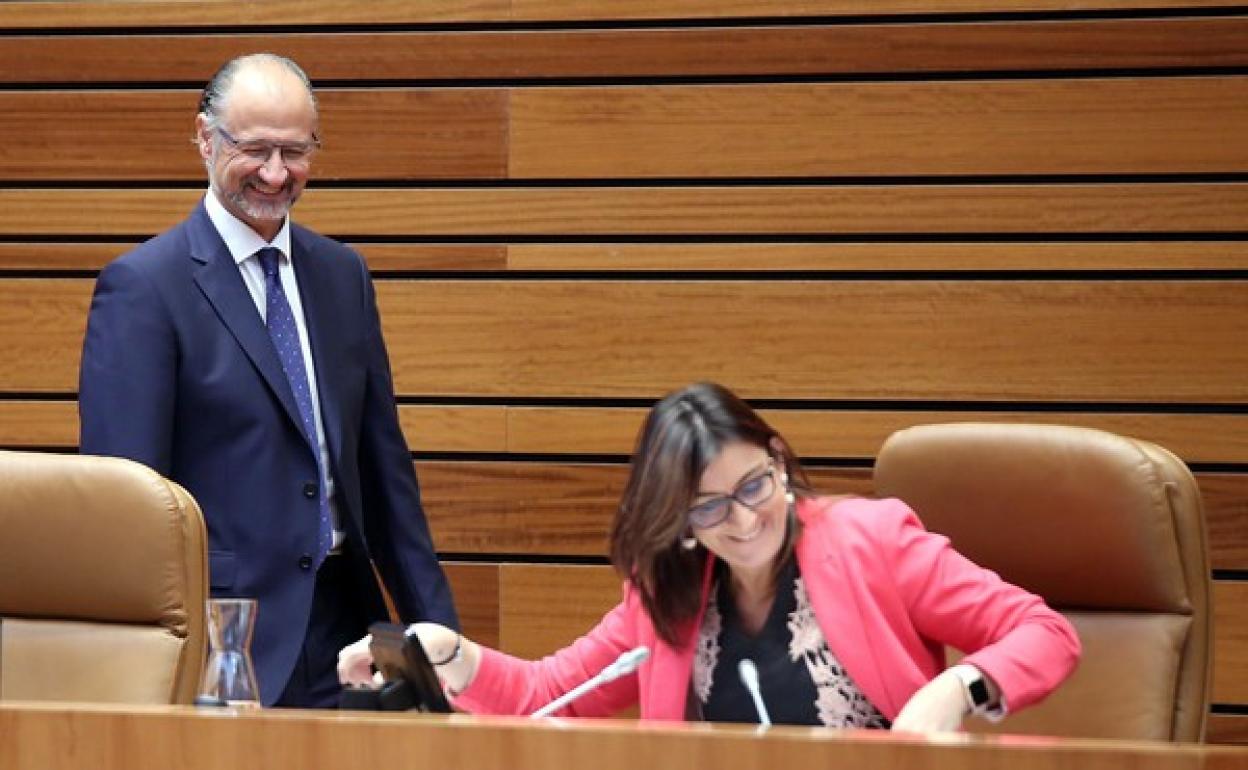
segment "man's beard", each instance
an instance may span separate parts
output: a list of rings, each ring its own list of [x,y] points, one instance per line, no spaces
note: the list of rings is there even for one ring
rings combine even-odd
[[[283,188],[283,193],[287,193],[282,199],[269,202],[254,202],[246,198],[243,193],[251,183],[244,181],[237,190],[226,194],[227,199],[250,218],[261,220],[277,220],[284,219],[299,196],[293,192],[293,186],[289,182]]]

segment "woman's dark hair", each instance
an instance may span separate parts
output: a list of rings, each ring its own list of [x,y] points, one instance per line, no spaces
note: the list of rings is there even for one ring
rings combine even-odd
[[[783,464],[794,493],[809,494],[812,489],[795,455],[782,437],[743,401],[722,386],[712,383],[696,383],[667,395],[652,408],[642,426],[631,462],[629,477],[611,530],[611,560],[617,570],[633,584],[661,639],[675,646],[681,645],[691,629],[688,625],[699,613],[706,554],[705,549],[683,550],[678,543],[688,526],[686,517],[704,472],[727,444],[740,441],[762,447]],[[788,534],[777,567],[790,558],[798,533],[798,522],[790,515]]]

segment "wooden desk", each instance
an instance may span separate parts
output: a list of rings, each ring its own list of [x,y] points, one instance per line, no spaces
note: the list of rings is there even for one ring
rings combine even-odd
[[[1248,749],[1155,743],[1002,737],[947,736],[936,740],[885,733],[798,728],[758,728],[699,724],[645,725],[631,720],[559,720],[532,722],[524,719],[312,711],[208,709],[10,702],[0,705],[0,768],[7,770],[234,770],[242,767],[269,770],[344,770],[348,768],[428,768],[432,770],[544,770],[556,768],[588,768],[594,770],[656,770],[663,768],[733,770],[791,768],[862,770],[869,768],[1009,770],[1200,768],[1223,770],[1248,767]]]

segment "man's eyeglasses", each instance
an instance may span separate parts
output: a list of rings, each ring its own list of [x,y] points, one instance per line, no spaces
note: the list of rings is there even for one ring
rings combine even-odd
[[[236,139],[219,125],[215,130],[234,151],[251,162],[261,165],[267,163],[275,151],[279,153],[282,163],[288,167],[299,167],[307,165],[312,155],[320,146],[320,141],[314,137],[310,142],[295,142],[285,143],[254,140],[244,141]]]
[[[687,513],[687,519],[692,528],[707,529],[722,523],[729,515],[734,501],[748,508],[753,509],[770,499],[776,491],[775,472],[775,459],[769,461],[766,470],[761,474],[742,481],[731,494],[713,498],[690,508]]]

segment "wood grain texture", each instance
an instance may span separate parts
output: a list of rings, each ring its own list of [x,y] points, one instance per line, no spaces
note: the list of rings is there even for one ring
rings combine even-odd
[[[1248,582],[1214,581],[1214,641],[1212,699],[1214,703],[1248,703]]]
[[[390,282],[377,287],[399,392],[426,395],[657,396],[686,382],[708,379],[731,383],[745,398],[919,399],[1230,403],[1248,398],[1248,349],[1238,343],[1248,337],[1248,282],[820,282],[433,282]],[[767,361],[767,366],[741,366],[740,361]],[[713,317],[715,334],[704,333]]]
[[[500,620],[502,649],[516,656],[536,659],[560,649],[595,626],[605,613],[618,603],[622,595],[622,581],[612,568],[595,566],[503,564],[500,571],[502,616]]]
[[[398,394],[421,396],[553,396],[652,397],[701,378],[728,382],[746,398],[1002,400],[1198,403],[1236,403],[1248,398],[1248,349],[1238,342],[1248,337],[1248,282],[900,281],[719,282],[439,281],[382,281],[378,296]],[[16,279],[0,282],[0,391],[73,393],[92,281],[77,279]],[[776,331],[755,321],[770,317],[792,354],[776,355]],[[770,361],[766,368],[736,366],[742,358]],[[716,318],[716,335],[703,334],[707,318]]]
[[[978,270],[1001,271],[1057,270],[1069,271],[1124,270],[1248,269],[1248,243],[1225,241],[1180,242],[1140,241],[1127,242],[893,243],[703,243],[511,244],[506,247],[506,263],[510,270],[679,271],[868,271]],[[0,260],[5,252],[0,244]]]
[[[92,282],[85,279],[11,279],[0,280],[0,392],[47,392],[76,393],[78,365],[90,301]]]
[[[443,561],[442,566],[450,584],[461,626],[462,632],[471,639],[491,647],[498,647],[502,644],[500,630],[501,610],[499,565],[495,564],[457,561]]]
[[[1148,440],[1166,447],[1190,463],[1248,463],[1248,416],[1238,414],[1081,412],[939,411],[762,409],[760,414],[778,429],[803,458],[871,458],[890,433],[914,425],[961,421],[1058,424],[1090,427]],[[462,406],[401,404],[398,408],[403,433],[414,452],[442,452],[630,455],[645,412],[645,408],[605,407]],[[77,440],[77,404],[72,401],[0,400],[0,445],[11,447],[74,447]],[[1221,475],[1205,473],[1205,484],[1220,484]],[[1248,542],[1244,543],[1244,563],[1248,565]]]
[[[1236,182],[1203,183],[1109,183],[1060,184],[820,186],[540,187],[310,189],[297,206],[298,221],[324,234],[350,241],[352,237],[449,236],[492,239],[513,236],[590,236],[594,239],[626,235],[662,241],[666,235],[698,236],[721,235],[765,236],[836,235],[1080,234],[1235,233],[1248,230],[1248,184]],[[203,195],[201,190],[158,188],[86,189],[0,188],[0,236],[18,240],[25,236],[99,236],[119,238],[153,235],[181,221]]]
[[[909,271],[1000,271],[1017,272],[1058,270],[1072,272],[1115,270],[1248,270],[1248,243],[1232,241],[1139,241],[1123,242],[799,243],[538,243],[530,244],[371,242],[350,244],[364,257],[375,276],[407,272],[470,271],[720,272],[727,271],[774,272]],[[134,247],[137,242],[96,243],[74,242],[0,242],[0,270],[95,270]]]
[[[78,444],[78,421],[77,404],[73,401],[36,401],[12,399],[0,399],[0,447],[11,449],[53,448],[65,450],[76,449]]]
[[[415,452],[501,452],[507,450],[506,408],[501,406],[458,406],[402,405],[398,408],[401,427],[411,450]]]
[[[267,0],[263,3],[233,0],[13,0],[0,4],[0,28],[167,27],[220,25],[225,18],[235,26],[303,24],[368,24],[655,19],[706,19],[773,16],[781,17],[924,13],[957,13],[982,11],[1127,10],[1146,8],[1220,8],[1226,4],[1212,0],[890,0],[878,3],[872,0],[686,0],[677,5],[653,0],[438,0],[413,4],[404,0],[374,0],[366,5],[330,0]]]
[[[545,556],[606,557],[609,527],[627,476],[626,465],[547,462],[417,461],[425,505],[438,547],[442,552],[496,557],[514,554]],[[1196,472],[1208,521],[1211,567],[1216,570],[1248,571],[1248,474]],[[868,468],[816,467],[807,470],[816,489],[825,494],[851,493],[870,496],[874,491]]]
[[[1132,9],[1166,7],[1171,8],[1220,8],[1224,4],[1207,0],[1084,0],[906,0],[887,0],[883,3],[872,0],[684,0],[676,10],[671,4],[652,0],[512,0],[512,17],[519,20],[593,19],[598,20],[626,19],[702,18],[706,19],[769,16],[813,16],[969,13],[980,11],[1004,12]]]
[[[1000,81],[552,88],[515,89],[511,93],[510,178],[585,178],[849,176],[1227,172],[1248,169],[1248,150],[1234,140],[1248,132],[1248,78],[1103,79]]]
[[[944,422],[1050,423],[1095,428],[1151,441],[1166,447],[1188,462],[1225,463],[1248,463],[1248,414],[1159,414],[1116,412],[1044,412],[992,411],[763,409],[759,412],[783,435],[803,458],[871,458],[890,433],[915,425]],[[560,407],[514,406],[506,408],[508,451],[538,453],[631,454],[647,409],[620,407]]]
[[[128,35],[83,33],[72,28],[39,35],[0,36],[0,83],[204,83],[223,61],[251,51],[271,51],[298,61],[314,81],[379,81],[687,76],[755,76],[1135,68],[1233,67],[1248,64],[1248,20],[1234,17],[1181,18],[966,22],[954,24],[916,23],[590,29],[460,30],[360,32],[183,33]]]
[[[482,89],[321,89],[322,150],[315,160],[314,175],[326,180],[649,178],[904,176],[1237,172],[1248,169],[1248,152],[1235,139],[1248,131],[1248,77],[1131,78],[1000,81]],[[202,178],[202,163],[188,141],[197,91],[0,91],[0,176],[12,180],[174,180]],[[117,164],[118,148],[124,148],[127,163]]]
[[[523,636],[510,637],[504,633],[505,651],[525,657],[540,657],[567,645],[591,628],[620,599],[620,581],[610,566],[536,565],[505,565],[501,609],[503,616],[501,626],[527,629]],[[1213,703],[1240,703],[1248,701],[1248,656],[1243,652],[1248,646],[1248,583],[1214,581],[1214,621]]]
[[[608,530],[626,479],[627,467],[622,464],[424,461],[415,465],[422,484],[422,497],[438,551],[452,554],[503,557],[510,554],[606,558]],[[869,471],[856,468],[820,468],[810,471],[812,483],[822,491],[866,494],[871,490]]]
[[[366,243],[350,245],[363,256],[372,272],[378,275],[396,272],[449,271],[499,271],[507,269],[507,246],[487,244]],[[73,271],[98,270],[113,259],[134,248],[136,240],[111,243],[69,242],[40,243],[36,242],[0,243],[0,280],[6,270],[52,271]],[[1209,259],[1216,263],[1235,259],[1233,252],[1228,254],[1212,248],[1207,256],[1193,255],[1195,259]]]
[[[258,3],[251,0],[52,0],[19,0],[0,4],[0,28],[27,29],[56,28],[174,27],[217,26],[227,23],[231,26],[257,26],[299,24],[445,23],[503,21],[510,15],[511,0],[427,0],[418,4],[405,0],[371,0],[367,3],[343,2],[339,0],[268,0]]]
[[[196,180],[204,178],[203,163],[190,141],[198,96],[197,90],[154,91],[0,91],[0,177],[10,180]],[[506,93],[489,89],[321,89],[319,93],[323,150],[314,157],[313,176],[322,179],[497,178],[506,174]],[[120,151],[127,162],[117,162]]]
[[[775,727],[761,733],[754,726],[641,723],[635,720],[534,720],[453,715],[352,713],[280,709],[232,709],[225,712],[191,708],[19,703],[0,704],[0,762],[9,770],[67,770],[88,765],[97,770],[204,770],[226,766],[252,766],[278,770],[320,770],[359,766],[361,756],[372,766],[436,766],[444,770],[545,770],[564,767],[593,767],[599,770],[630,770],[639,766],[770,770],[777,767],[813,767],[840,770],[874,767],[919,770],[1070,770],[1225,770],[1242,766],[1248,754],[1244,749],[1144,742],[1019,738],[927,739],[899,735]]]
[[[1248,744],[1248,716],[1233,714],[1211,714],[1208,720],[1206,734],[1206,742],[1213,744]],[[1233,764],[1226,767],[1233,767]]]

